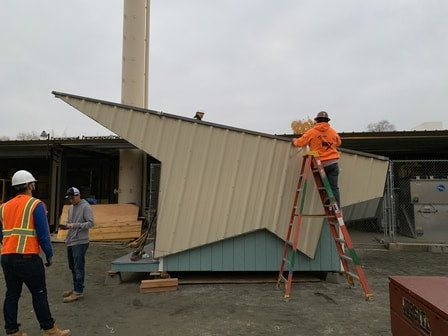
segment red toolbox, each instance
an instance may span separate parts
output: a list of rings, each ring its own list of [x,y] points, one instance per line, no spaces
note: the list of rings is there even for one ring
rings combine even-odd
[[[390,309],[391,315],[391,328],[393,336],[448,336],[448,277],[436,276],[390,276],[389,281]]]

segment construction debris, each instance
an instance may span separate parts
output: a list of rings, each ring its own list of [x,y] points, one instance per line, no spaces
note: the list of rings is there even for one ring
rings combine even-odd
[[[161,279],[163,278],[159,279],[147,280],[142,280],[140,286],[140,293],[151,293],[158,292],[173,291],[177,290],[178,284],[178,278],[169,278]]]
[[[149,254],[143,250],[144,247],[149,236],[151,230],[155,221],[156,221],[157,215],[155,214],[148,226],[148,221],[146,218],[142,226],[146,228],[140,237],[134,241],[128,244],[129,247],[137,247],[137,250],[133,251],[130,258],[131,261],[135,261],[139,260],[143,257],[148,257],[152,259],[154,258],[154,252],[150,250]]]

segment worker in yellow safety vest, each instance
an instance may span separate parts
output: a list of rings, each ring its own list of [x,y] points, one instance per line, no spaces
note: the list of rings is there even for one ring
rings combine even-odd
[[[42,201],[32,196],[37,181],[29,171],[19,170],[12,176],[12,186],[17,190],[17,196],[0,206],[0,239],[2,243],[1,254],[1,264],[4,274],[6,286],[6,291],[3,308],[4,309],[5,329],[7,335],[26,336],[20,329],[20,325],[17,321],[18,317],[18,302],[20,298],[23,284],[27,286],[32,296],[33,308],[44,335],[67,336],[71,334],[70,330],[62,330],[57,327],[50,311],[47,295],[44,264],[39,254],[42,249],[46,257],[45,266],[49,267],[52,263],[53,253],[49,231],[46,206]]]

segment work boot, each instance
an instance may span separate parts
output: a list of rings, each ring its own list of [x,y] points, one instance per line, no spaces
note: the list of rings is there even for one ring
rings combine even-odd
[[[27,336],[27,334],[22,332],[23,331],[18,330],[17,332],[10,334],[6,334],[9,336]]]
[[[45,330],[43,335],[46,336],[67,336],[71,335],[71,331],[69,329],[63,330],[59,329],[55,324],[53,327],[53,328]]]
[[[84,297],[83,296],[82,292],[81,294],[73,292],[68,296],[63,299],[64,304],[65,303],[68,303],[76,301]]]
[[[63,292],[62,297],[64,297],[64,298],[69,296],[73,294],[73,290],[68,290],[70,291],[65,291]]]

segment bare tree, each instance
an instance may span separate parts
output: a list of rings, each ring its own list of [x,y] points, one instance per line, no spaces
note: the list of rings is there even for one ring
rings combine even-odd
[[[367,125],[367,131],[372,132],[380,132],[395,131],[395,126],[389,122],[389,121],[385,119],[375,123],[371,123]]]
[[[30,133],[28,133],[22,132],[17,134],[17,139],[20,140],[39,140],[40,138],[40,136],[36,133],[34,131]]]

